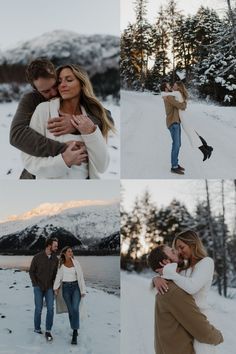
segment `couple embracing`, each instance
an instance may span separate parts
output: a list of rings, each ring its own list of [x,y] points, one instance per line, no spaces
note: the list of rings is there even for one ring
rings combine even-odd
[[[179,153],[181,145],[181,126],[183,128],[190,143],[193,148],[198,148],[203,155],[203,161],[210,158],[213,148],[207,144],[206,140],[196,132],[189,122],[187,107],[188,93],[184,84],[180,81],[176,81],[172,87],[168,82],[163,82],[160,87],[161,91],[161,96],[164,100],[166,115],[166,121],[167,127],[170,132],[172,141],[171,160],[171,172],[177,174],[183,175],[185,170],[186,169],[179,164]]]
[[[107,144],[108,131],[114,131],[114,124],[109,111],[105,109],[95,96],[87,73],[79,66],[72,64],[67,64],[56,68],[48,59],[39,58],[32,61],[26,69],[27,80],[32,86],[33,90],[23,96],[19,103],[17,110],[12,122],[10,134],[10,143],[21,151],[23,163],[25,169],[20,178],[53,179],[99,179],[99,173],[105,172],[109,163],[109,156]]]
[[[56,255],[58,248],[58,240],[55,238],[49,238],[46,241],[44,250],[33,257],[30,267],[29,272],[33,287],[35,308],[34,315],[34,332],[41,335],[43,333],[41,329],[41,317],[43,306],[43,300],[45,299],[47,310],[45,328],[45,339],[52,342],[53,338],[51,332],[53,324],[54,312],[54,294],[56,297],[58,313],[68,312],[70,325],[73,331],[72,335],[71,344],[77,344],[77,338],[80,325],[80,311],[79,311],[81,299],[86,295],[86,289],[82,269],[78,261],[74,259],[72,250],[70,246],[67,246],[62,249],[59,259]]]
[[[152,280],[158,292],[156,296],[155,313],[155,350],[156,354],[216,354],[216,345],[223,343],[223,337],[220,331],[215,328],[210,322],[212,322],[212,313],[207,302],[207,298],[212,282],[214,271],[214,263],[212,259],[208,257],[205,249],[198,235],[192,230],[186,230],[175,237],[172,248],[164,244],[159,246],[151,251],[148,258],[149,266],[159,275]]]

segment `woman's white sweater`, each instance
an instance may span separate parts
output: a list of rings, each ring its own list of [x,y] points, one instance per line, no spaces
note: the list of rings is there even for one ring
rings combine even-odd
[[[61,99],[57,98],[38,105],[31,119],[30,127],[39,133],[53,140],[56,140],[61,142],[76,141],[81,141],[85,143],[88,155],[88,163],[83,163],[79,166],[74,165],[69,168],[64,161],[61,154],[54,157],[35,157],[22,152],[22,157],[25,168],[38,179],[85,179],[89,177],[91,179],[99,179],[99,173],[103,173],[107,169],[109,162],[109,157],[108,148],[104,138],[98,126],[96,126],[96,130],[92,134],[84,135],[67,134],[56,137],[47,129],[48,119],[59,116],[60,100]],[[82,106],[81,106],[83,115],[87,114]]]

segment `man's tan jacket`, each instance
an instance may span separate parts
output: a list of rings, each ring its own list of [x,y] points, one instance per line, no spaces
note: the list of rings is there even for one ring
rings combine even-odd
[[[186,102],[178,102],[173,96],[169,96],[164,100],[166,115],[166,120],[167,128],[168,128],[174,123],[180,123],[179,110],[179,109],[184,110],[186,109]]]
[[[224,341],[221,332],[209,323],[205,315],[202,314],[197,306],[193,297],[184,291],[171,281],[169,281],[169,291],[164,295],[156,295],[155,314],[155,350],[156,354],[194,354],[193,343],[194,338],[200,342],[215,345],[219,344]]]

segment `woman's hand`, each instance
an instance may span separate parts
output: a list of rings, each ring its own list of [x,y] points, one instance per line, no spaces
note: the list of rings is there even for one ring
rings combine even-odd
[[[91,134],[96,130],[96,126],[95,125],[90,118],[84,115],[73,115],[71,121],[72,125],[82,134],[87,135],[87,134]]]
[[[81,294],[81,296],[82,298],[86,296],[85,292],[84,294]]]
[[[55,296],[57,296],[59,292],[59,288],[57,289],[55,289],[54,292]]]
[[[155,287],[158,291],[158,293],[163,295],[164,294],[168,291],[168,281],[160,277],[155,277],[153,278],[153,282],[155,286]]]

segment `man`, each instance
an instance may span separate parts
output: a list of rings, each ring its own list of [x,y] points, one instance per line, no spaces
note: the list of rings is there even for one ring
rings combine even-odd
[[[61,153],[65,162],[68,166],[75,165],[80,165],[83,160],[83,155],[86,151],[84,144],[78,141],[75,145],[73,142],[61,143],[43,136],[29,127],[31,118],[36,108],[39,104],[57,96],[58,96],[56,77],[56,72],[54,66],[49,60],[42,58],[38,58],[30,63],[26,70],[27,81],[31,84],[33,91],[24,95],[20,101],[15,115],[12,122],[10,133],[10,143],[17,148],[30,155],[38,157],[44,157],[55,156]],[[64,114],[59,117],[55,117],[48,120],[48,128],[50,132],[57,135],[68,134],[75,134],[76,130],[69,119],[68,120]],[[24,179],[34,179],[35,177],[25,170],[24,170],[19,178]]]
[[[171,135],[172,140],[171,163],[171,172],[177,174],[183,175],[185,169],[179,165],[178,159],[181,143],[181,130],[179,113],[179,109],[186,110],[186,102],[179,103],[172,95],[167,97],[163,97],[165,106],[166,116],[166,123]],[[171,92],[171,87],[167,82],[163,82],[160,88],[162,92]]]
[[[168,282],[168,292],[163,296],[156,294],[155,313],[155,350],[156,354],[195,354],[193,343],[194,338],[200,342],[215,345],[222,343],[223,339],[222,333],[209,323],[205,315],[202,314],[197,306],[193,297],[184,291],[171,281]],[[165,245],[162,245],[151,251],[148,260],[149,264],[154,271],[163,268],[163,262],[170,260],[172,262],[179,262],[179,258],[176,251]]]
[[[47,310],[46,319],[46,328],[45,335],[46,339],[50,341],[53,339],[51,334],[52,324],[53,326],[54,306],[53,308],[54,299],[53,284],[56,276],[58,265],[58,259],[56,255],[58,248],[58,240],[55,238],[50,238],[46,240],[45,246],[45,250],[35,255],[32,260],[29,271],[29,273],[32,283],[34,291],[35,312],[34,313],[34,332],[42,334],[41,327],[41,316],[43,305],[43,299],[45,298]]]

